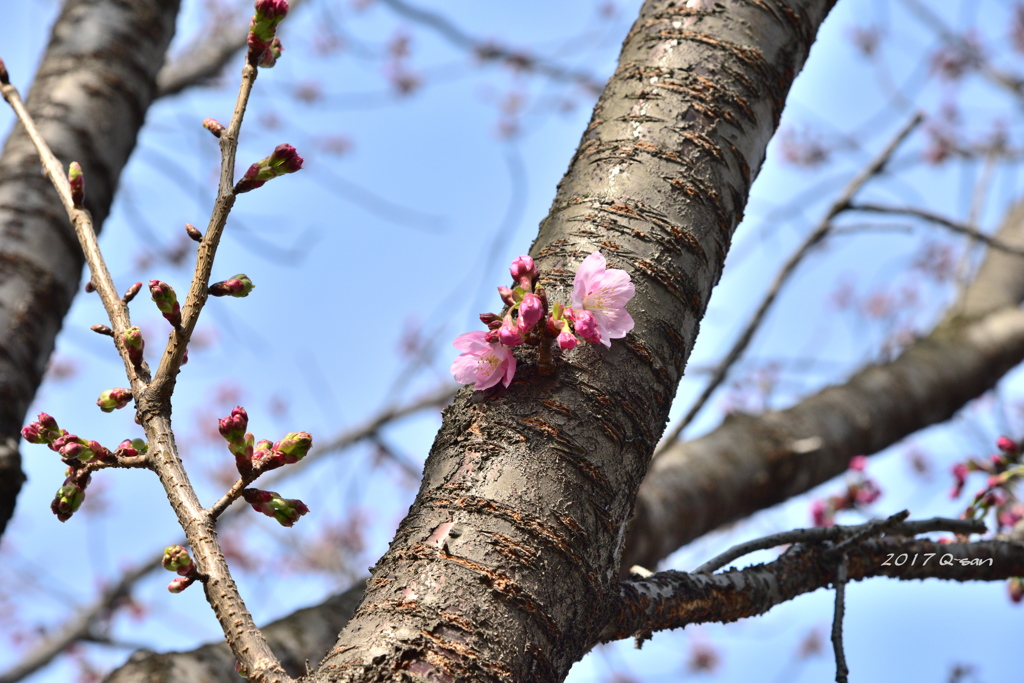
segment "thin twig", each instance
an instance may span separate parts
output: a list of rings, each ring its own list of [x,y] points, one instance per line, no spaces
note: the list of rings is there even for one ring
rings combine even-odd
[[[106,591],[89,606],[71,617],[25,658],[0,675],[0,683],[15,683],[46,665],[73,643],[88,636],[97,621],[108,613],[117,599],[129,593],[134,584],[152,572],[161,568],[161,555],[156,555],[120,577],[114,589]],[[346,449],[376,434],[388,424],[429,407],[445,405],[454,396],[455,390],[446,385],[430,393],[404,404],[387,407],[363,423],[344,432],[320,446],[316,447],[301,461],[268,475],[264,481],[269,487],[302,471],[310,464],[332,453]],[[246,507],[234,507],[226,510],[220,517],[221,523],[239,518],[245,511]],[[185,545],[188,539],[180,538],[167,545]]]
[[[909,510],[903,510],[883,520],[873,520],[847,538],[840,542],[830,549],[827,555],[835,555],[844,552],[846,548],[863,541],[868,538],[882,534],[894,528],[900,523],[906,520],[909,515]]]
[[[584,71],[569,69],[549,61],[520,52],[514,51],[497,44],[478,40],[468,35],[449,20],[437,13],[407,4],[404,0],[381,0],[384,4],[405,17],[430,27],[453,44],[462,48],[472,50],[476,56],[482,60],[504,61],[518,69],[535,72],[556,80],[572,82],[583,86],[595,94],[600,94],[605,86],[605,82]]]
[[[676,424],[662,440],[654,454],[655,458],[674,442],[702,409],[710,397],[723,382],[730,368],[745,350],[783,286],[806,256],[831,231],[833,219],[848,208],[853,197],[863,185],[876,175],[881,173],[899,146],[924,118],[917,112],[903,127],[880,154],[873,159],[861,172],[850,181],[838,198],[832,204],[822,219],[796,252],[792,254],[779,272],[757,310],[728,353],[718,366],[709,382],[682,420]]]
[[[836,683],[847,683],[849,671],[844,654],[842,626],[845,610],[845,589],[847,581],[847,559],[844,553],[840,558],[836,568],[835,591],[835,607],[831,638],[836,660]]]
[[[965,235],[976,241],[981,242],[992,248],[1016,255],[1024,256],[1024,247],[1016,246],[982,232],[970,225],[961,223],[923,209],[907,207],[898,207],[868,203],[859,203],[849,205],[848,210],[853,211],[904,215],[918,218],[948,229],[956,233]]]
[[[207,229],[199,246],[194,275],[186,299],[181,307],[182,321],[180,327],[175,329],[163,354],[151,385],[152,392],[158,400],[169,398],[188,343],[197,323],[201,311],[208,297],[208,287],[214,259],[229,215],[235,201],[234,186],[235,159],[240,129],[249,97],[258,73],[257,67],[246,63],[243,68],[241,84],[230,123],[220,136],[222,160],[217,199]]]
[[[13,110],[36,149],[45,172],[57,192],[74,228],[91,273],[90,279],[99,295],[112,325],[115,345],[124,362],[127,376],[136,395],[140,395],[149,381],[149,372],[144,361],[138,368],[130,359],[123,340],[123,334],[131,325],[128,307],[123,303],[100,251],[90,212],[83,207],[75,206],[66,170],[43,139],[25,106],[16,87],[10,84],[5,76],[0,84],[0,92]],[[0,67],[6,75],[6,69],[0,61]]]
[[[841,540],[850,537],[856,537],[860,534],[877,530],[879,526],[879,520],[867,524],[852,526],[815,527],[782,532],[739,544],[709,560],[693,571],[694,574],[711,573],[743,556],[756,551],[794,543],[806,543]],[[965,535],[984,533],[988,529],[982,520],[973,520],[937,518],[887,524],[892,518],[880,521],[886,525],[881,531],[892,536],[915,536],[919,534],[942,531]]]

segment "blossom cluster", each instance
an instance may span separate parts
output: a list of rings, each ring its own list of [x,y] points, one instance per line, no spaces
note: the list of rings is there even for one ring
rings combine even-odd
[[[880,497],[882,492],[875,481],[866,474],[867,456],[859,455],[852,458],[849,465],[846,490],[823,499],[814,500],[811,505],[812,518],[815,526],[824,527],[834,526],[835,516],[839,511],[859,509],[874,502]]]
[[[581,340],[610,347],[612,339],[623,338],[635,325],[625,307],[636,291],[629,275],[624,270],[607,268],[606,258],[597,250],[585,258],[575,275],[570,306],[548,301],[544,287],[537,284],[539,274],[534,260],[528,255],[519,256],[511,264],[510,273],[515,284],[514,288],[498,287],[499,294],[506,305],[503,316],[485,312],[479,317],[489,330],[464,333],[455,339],[454,345],[461,353],[452,363],[451,372],[458,383],[475,385],[476,390],[488,389],[501,382],[507,388],[515,375],[516,361],[511,349],[523,344],[550,346],[554,340],[563,351],[571,351]]]
[[[248,503],[258,512],[276,519],[282,526],[291,527],[302,516],[309,512],[309,508],[299,499],[284,499],[277,492],[248,488],[243,491],[243,498]]]

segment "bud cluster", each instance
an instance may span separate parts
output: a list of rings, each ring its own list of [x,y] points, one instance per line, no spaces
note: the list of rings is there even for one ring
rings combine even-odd
[[[269,180],[287,174],[296,172],[302,168],[304,161],[291,144],[282,144],[277,146],[271,155],[251,165],[235,186],[233,190],[236,195],[261,187]]]
[[[310,509],[299,499],[283,499],[277,492],[261,490],[253,488],[248,488],[243,491],[243,499],[258,512],[276,519],[282,526],[291,527],[302,516],[308,513]]]
[[[248,50],[247,59],[250,65],[268,68],[273,67],[283,50],[280,39],[276,35],[277,27],[287,14],[289,6],[287,0],[255,0],[255,13],[251,21],[249,33],[247,38]]]
[[[515,287],[498,286],[499,295],[506,306],[503,315],[484,313],[479,318],[488,328],[488,332],[468,332],[455,339],[454,346],[463,353],[452,363],[451,371],[457,382],[474,385],[477,390],[492,387],[500,381],[508,388],[515,373],[516,360],[510,349],[523,344],[537,345],[544,354],[554,340],[564,352],[574,349],[581,340],[610,346],[610,340],[624,337],[635,325],[625,306],[636,292],[629,275],[623,270],[607,268],[605,257],[596,250],[585,259],[575,275],[571,306],[549,301],[544,288],[537,284],[539,273],[534,260],[527,254],[514,259],[509,270]]]
[[[112,462],[125,457],[133,457],[146,452],[146,443],[140,439],[134,441],[124,440],[113,453],[96,441],[85,439],[61,429],[53,417],[45,413],[40,413],[35,421],[21,429],[22,438],[32,444],[44,444],[59,455],[68,468],[65,481],[58,491],[51,505],[51,509],[61,522],[67,521],[78,510],[85,498],[85,490],[91,480],[91,474],[85,465],[93,461]],[[126,391],[115,389],[111,392]]]
[[[248,416],[244,408],[239,406],[234,408],[229,416],[219,420],[218,430],[228,443],[228,449],[235,456],[236,466],[241,476],[246,477],[297,462],[305,457],[312,445],[312,436],[306,432],[289,433],[282,439],[275,443],[268,440],[255,441],[254,434],[247,432]]]
[[[839,511],[861,509],[873,503],[881,496],[882,492],[877,483],[866,474],[867,456],[859,455],[851,459],[847,473],[846,490],[823,499],[814,500],[811,505],[812,518],[815,526],[827,527],[835,525],[835,516]]]

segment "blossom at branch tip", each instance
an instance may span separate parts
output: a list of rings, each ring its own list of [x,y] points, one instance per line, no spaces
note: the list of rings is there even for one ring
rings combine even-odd
[[[291,144],[282,144],[277,146],[271,155],[251,165],[235,186],[233,191],[237,195],[261,187],[266,181],[286,174],[293,173],[301,169],[304,161]]]
[[[240,406],[236,406],[231,412],[229,416],[219,420],[218,425],[218,432],[230,443],[234,443],[244,441],[248,423],[248,416],[246,410]]]
[[[507,387],[511,384],[516,368],[516,361],[511,351],[500,343],[488,342],[485,338],[488,333],[481,331],[474,331],[459,335],[452,344],[462,353],[453,361],[450,370],[456,381],[462,384],[474,384],[476,390],[487,389],[501,382]]]
[[[629,313],[625,310],[625,306],[635,293],[635,288],[628,274],[624,270],[607,268],[606,259],[599,251],[595,251],[584,260],[576,273],[574,280],[574,288],[571,298],[574,311],[587,310],[594,316],[601,344],[610,347],[610,340],[623,337],[634,328],[634,322]]]

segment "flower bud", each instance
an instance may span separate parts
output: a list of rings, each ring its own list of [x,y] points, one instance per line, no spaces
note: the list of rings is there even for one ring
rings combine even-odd
[[[149,287],[152,299],[164,317],[175,327],[179,327],[181,323],[181,319],[180,306],[173,288],[167,283],[154,279],[149,282]]]
[[[998,438],[996,444],[999,449],[1004,452],[1016,454],[1018,451],[1018,446],[1015,441],[1004,435]]]
[[[85,497],[83,489],[78,485],[66,479],[64,484],[57,492],[51,506],[51,510],[57,517],[59,521],[66,522],[80,507]]]
[[[569,330],[568,326],[565,326],[557,336],[557,341],[561,349],[566,351],[574,349],[578,344],[578,340]]]
[[[203,238],[202,232],[193,225],[186,222],[185,229],[187,234],[190,238],[196,242],[201,242]]]
[[[231,296],[239,298],[246,297],[256,287],[246,274],[238,274],[227,280],[212,284],[208,289],[209,294],[213,296]]]
[[[23,428],[21,432],[23,438],[30,443],[37,444],[51,444],[56,440],[65,435],[65,431],[60,429],[55,419],[47,413],[41,412],[37,417],[37,421],[31,423]]]
[[[288,144],[282,144],[277,146],[271,155],[250,166],[234,188],[234,194],[240,194],[261,187],[265,182],[273,178],[300,170],[304,161],[298,154],[294,147]]]
[[[518,327],[509,314],[505,316],[501,327],[498,331],[498,338],[501,344],[509,347],[513,347],[523,343],[523,339]]]
[[[1013,577],[1008,580],[1007,586],[1009,596],[1012,602],[1019,603],[1024,599],[1024,579],[1017,577]]]
[[[283,499],[277,492],[254,489],[244,489],[243,498],[257,511],[274,518],[283,526],[290,527],[302,516],[308,513],[309,509],[301,500],[293,499]]]
[[[132,392],[128,389],[120,388],[113,388],[115,389],[106,390],[102,392],[96,403],[100,408],[104,412],[110,413],[117,409],[124,408],[133,398]]]
[[[507,305],[511,306],[515,304],[514,293],[510,288],[503,286],[498,287],[499,294],[503,302]]]
[[[543,316],[543,304],[541,300],[537,295],[530,293],[526,293],[519,305],[519,327],[525,332],[530,330]]]
[[[85,293],[92,293],[96,291],[96,288],[91,279],[85,283],[84,288]]]
[[[248,424],[248,418],[246,410],[240,406],[235,407],[229,416],[219,420],[218,429],[220,434],[230,443],[244,443],[246,432]]]
[[[122,299],[123,303],[127,304],[131,302],[139,292],[141,290],[142,284],[141,282],[136,282],[127,290]]]
[[[483,324],[490,328],[493,323],[497,323],[500,327],[501,317],[493,313],[488,312],[479,314],[479,318]]]
[[[123,340],[129,358],[134,365],[139,365],[143,360],[144,340],[142,336],[140,328],[134,326],[124,331]]]
[[[236,661],[234,669],[237,674],[242,678],[247,679],[249,675],[248,671],[240,662]]]
[[[180,593],[192,584],[196,579],[192,577],[179,576],[170,582],[167,587],[168,591],[174,594]]]
[[[523,255],[512,261],[510,272],[513,279],[515,281],[527,291],[532,291],[532,284],[538,273],[533,258],[527,255]]]
[[[205,118],[202,123],[203,127],[213,134],[215,137],[220,138],[224,131],[226,130],[224,126],[213,118]]]
[[[284,49],[282,44],[280,38],[275,36],[260,56],[256,66],[263,68],[272,68],[280,57]]]
[[[85,190],[84,185],[84,176],[79,162],[71,162],[69,167],[68,178],[71,190],[71,194],[73,205],[78,208],[82,208],[84,201]]]
[[[309,451],[312,445],[312,436],[306,432],[299,432],[297,433],[289,433],[281,440],[274,444],[273,450],[281,454],[284,464],[291,464],[304,458]]]
[[[182,577],[187,576],[194,568],[193,563],[186,548],[179,545],[175,545],[166,547],[162,559],[162,566],[169,571],[177,572]]]
[[[113,455],[117,457],[125,457],[127,458],[139,456],[139,450],[135,448],[134,444],[131,440],[125,439],[117,447]]]
[[[99,334],[113,337],[113,332],[109,326],[103,325],[101,324],[97,324],[90,327],[91,330]]]
[[[600,343],[601,339],[596,319],[592,313],[586,310],[578,311],[571,309],[566,309],[572,312],[573,326],[575,333],[587,341],[593,343]]]

